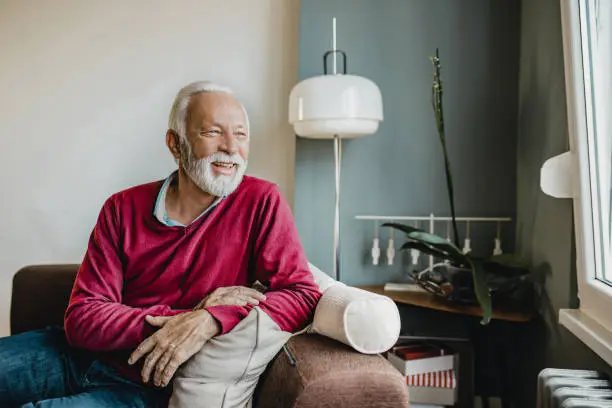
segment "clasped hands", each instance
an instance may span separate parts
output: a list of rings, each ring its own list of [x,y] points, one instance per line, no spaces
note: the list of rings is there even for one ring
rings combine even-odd
[[[170,317],[160,316],[146,316],[147,323],[160,329],[141,343],[130,356],[128,362],[131,366],[146,355],[141,373],[143,382],[147,384],[152,377],[155,387],[166,387],[180,366],[199,351],[205,343],[219,333],[220,325],[205,308],[220,305],[235,305],[239,306],[256,305],[266,297],[255,289],[238,286],[217,288],[210,294],[191,311]]]

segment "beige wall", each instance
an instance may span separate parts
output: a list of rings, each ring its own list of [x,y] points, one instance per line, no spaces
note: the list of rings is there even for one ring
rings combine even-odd
[[[74,0],[32,1],[0,0],[0,215],[0,336],[7,334],[11,279],[14,272],[23,265],[39,263],[80,262],[90,232],[102,202],[111,193],[129,186],[165,177],[175,166],[164,144],[167,116],[174,94],[183,85],[196,79],[209,79],[231,86],[244,102],[251,116],[252,144],[249,173],[276,181],[291,203],[293,195],[294,138],[287,122],[287,100],[290,89],[297,79],[297,42],[298,0],[131,0],[82,1]]]

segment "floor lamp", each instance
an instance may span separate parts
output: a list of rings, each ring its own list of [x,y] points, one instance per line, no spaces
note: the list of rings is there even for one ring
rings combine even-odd
[[[341,140],[347,138],[355,138],[375,133],[383,117],[382,96],[379,88],[373,81],[360,76],[347,74],[347,54],[336,48],[336,19],[333,17],[333,32],[332,49],[323,54],[323,75],[307,78],[295,85],[290,94],[289,103],[289,121],[298,136],[317,139],[334,139],[335,192],[334,234],[333,245],[333,278],[340,281],[340,221],[339,217],[341,161]],[[337,72],[337,56],[342,56],[342,72]],[[328,73],[328,59],[333,56],[333,71]]]

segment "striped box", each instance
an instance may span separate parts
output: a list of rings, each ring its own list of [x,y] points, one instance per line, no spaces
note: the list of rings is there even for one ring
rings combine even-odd
[[[432,387],[443,388],[456,388],[457,384],[454,369],[442,371],[416,374],[406,376],[406,382],[408,386]]]

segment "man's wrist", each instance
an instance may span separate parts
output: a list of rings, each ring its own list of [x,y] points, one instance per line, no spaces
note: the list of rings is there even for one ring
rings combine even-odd
[[[201,309],[196,311],[202,318],[202,323],[204,331],[204,335],[208,338],[211,338],[219,334],[221,330],[221,326],[217,320],[212,316],[212,314],[205,309]]]

